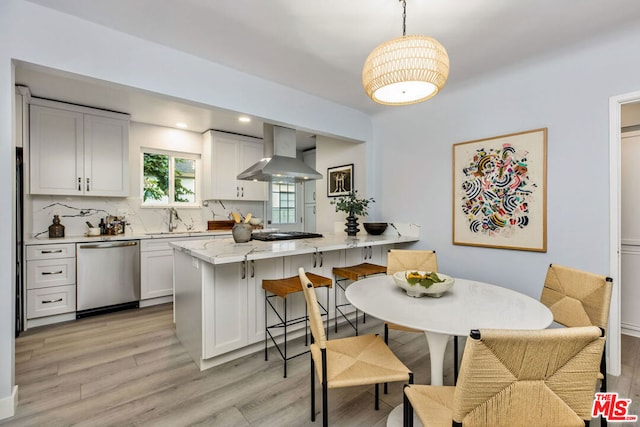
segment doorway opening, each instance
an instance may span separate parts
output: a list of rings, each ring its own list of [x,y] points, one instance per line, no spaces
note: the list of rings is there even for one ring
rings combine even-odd
[[[640,91],[611,97],[609,101],[609,121],[610,127],[609,131],[610,189],[610,228],[609,232],[610,240],[610,273],[614,281],[614,285],[611,304],[609,328],[609,343],[608,347],[609,353],[608,369],[611,374],[617,376],[621,374],[621,289],[624,285],[621,281],[621,166],[622,131],[621,127],[622,105],[640,102]]]

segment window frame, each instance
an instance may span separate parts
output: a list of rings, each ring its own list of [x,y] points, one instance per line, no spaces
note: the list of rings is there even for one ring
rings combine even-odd
[[[283,223],[277,224],[273,222],[273,199],[272,182],[270,182],[268,186],[269,194],[267,208],[267,223],[280,231],[303,231],[303,221],[304,209],[303,205],[304,203],[302,191],[303,187],[303,183],[292,183],[295,187],[295,195],[296,199],[295,204],[295,213],[296,221],[293,223]]]
[[[141,147],[140,154],[140,171],[139,175],[140,183],[140,204],[141,208],[200,208],[202,201],[202,194],[203,190],[202,181],[202,164],[201,155],[197,153],[184,152],[146,147]],[[145,181],[144,158],[145,154],[165,155],[169,157],[168,178],[168,203],[145,203],[144,198]],[[194,160],[194,171],[195,175],[194,182],[194,202],[175,202],[175,159],[179,159]]]

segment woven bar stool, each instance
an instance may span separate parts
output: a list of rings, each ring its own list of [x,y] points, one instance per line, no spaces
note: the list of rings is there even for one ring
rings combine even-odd
[[[303,291],[299,277],[297,275],[292,277],[279,279],[268,280],[266,279],[262,281],[262,287],[265,292],[265,360],[268,361],[268,339],[270,338],[283,360],[284,366],[284,378],[287,378],[287,361],[300,355],[308,353],[308,350],[289,356],[287,352],[287,328],[294,325],[305,322],[305,346],[308,346],[308,321],[307,308],[305,303],[305,315],[292,319],[287,319],[287,296],[291,294]],[[307,273],[308,277],[315,287],[326,287],[327,291],[327,307],[320,306],[322,316],[327,316],[327,336],[329,328],[328,313],[329,290],[332,286],[332,279],[311,273]],[[280,346],[271,332],[279,329],[283,330],[284,341]],[[282,298],[284,304],[283,313],[279,312],[271,299]],[[268,308],[269,306],[278,319],[273,324],[269,325],[267,320],[268,314]]]
[[[353,281],[359,280],[371,275],[378,274],[386,274],[386,266],[367,263],[362,263],[357,265],[342,267],[334,267],[332,271],[334,275],[336,286],[334,289],[335,315],[334,320],[334,327],[336,334],[338,330],[338,315],[341,315],[355,331],[358,337],[358,310],[355,311],[356,315],[353,323],[340,308],[352,305],[348,303],[339,304],[337,298],[339,289],[344,293],[347,287],[346,283],[348,280]],[[363,314],[363,324],[366,320],[366,314]]]

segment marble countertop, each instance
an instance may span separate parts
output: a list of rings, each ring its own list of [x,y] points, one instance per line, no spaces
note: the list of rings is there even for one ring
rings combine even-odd
[[[324,237],[320,238],[301,239],[265,242],[252,240],[246,243],[235,243],[232,238],[226,239],[179,241],[170,243],[171,246],[194,257],[211,264],[224,264],[237,262],[311,253],[318,251],[328,251],[352,248],[409,242],[414,242],[419,240],[418,234],[400,236],[391,233],[377,236],[365,234],[353,238],[347,237],[345,233],[338,233],[334,234],[324,233]]]
[[[60,238],[50,238],[46,235],[25,239],[25,245],[48,244],[73,243],[78,243],[108,241],[131,240],[156,239],[172,239],[179,238],[227,236],[231,236],[231,230],[205,230],[203,231],[189,231],[165,232],[123,233],[125,234],[92,236],[85,235],[81,236],[67,236]],[[261,229],[255,231],[265,231]]]

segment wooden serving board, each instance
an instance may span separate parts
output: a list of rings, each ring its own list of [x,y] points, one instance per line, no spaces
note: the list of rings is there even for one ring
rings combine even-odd
[[[209,220],[208,223],[208,230],[231,230],[236,221],[230,220]],[[264,225],[252,225],[252,229],[262,229]]]
[[[231,220],[211,220],[209,221],[208,222],[208,230],[231,230],[236,221]]]

